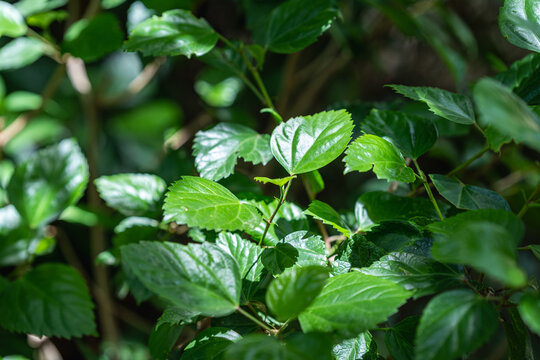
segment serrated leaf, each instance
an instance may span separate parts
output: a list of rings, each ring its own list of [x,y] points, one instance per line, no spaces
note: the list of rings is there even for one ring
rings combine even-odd
[[[183,308],[175,307],[171,306],[166,308],[156,323],[156,327],[166,324],[171,325],[182,325],[194,323],[200,313],[192,312]]]
[[[285,271],[279,278],[272,281],[269,286],[266,293],[266,303],[269,309],[276,317],[280,321],[285,321],[296,317],[315,299],[322,289],[328,276],[328,268],[319,266],[308,266],[304,267],[294,267]]]
[[[353,171],[366,172],[372,170],[376,174],[378,179],[385,179],[389,181],[398,181],[410,183],[415,181],[415,176],[413,170],[408,167],[403,157],[394,145],[380,137],[374,135],[366,134],[359,137],[349,145],[346,151],[346,155],[344,159],[346,166],[345,173]]]
[[[9,331],[31,333],[39,336],[43,335],[69,338],[95,334],[96,330],[94,320],[93,307],[88,290],[83,279],[75,269],[63,264],[49,263],[38,266],[13,282],[9,283],[0,294],[0,308],[5,309],[12,309],[12,311],[0,311],[0,325]]]
[[[227,177],[234,172],[234,168],[238,158],[242,158],[246,161],[256,164],[262,163],[265,166],[272,158],[272,154],[270,148],[270,135],[261,135],[250,128],[239,124],[225,123],[221,123],[206,131],[199,131],[195,137],[193,147],[193,153],[195,156],[195,164],[201,176],[208,179],[216,181]]]
[[[420,230],[409,222],[401,221],[384,221],[370,228],[370,230],[364,235],[368,241],[372,242],[387,252],[400,251],[405,247],[424,237]]]
[[[419,322],[416,338],[416,360],[454,360],[474,350],[490,338],[497,328],[498,324],[498,316],[493,306],[484,299],[476,295],[469,290],[455,290],[440,294],[431,300],[425,309]]]
[[[212,327],[200,332],[185,348],[182,354],[182,360],[213,360],[224,359],[224,353],[229,346],[242,338],[237,332],[223,327]]]
[[[27,222],[30,227],[35,228],[53,220],[67,207],[76,203],[84,193],[89,176],[87,162],[74,139],[66,139],[57,144],[38,151],[30,156],[24,161],[18,165],[7,187],[7,191],[11,202],[17,209],[22,218]]]
[[[388,85],[397,92],[411,99],[423,102],[428,106],[430,111],[439,116],[448,120],[456,123],[469,125],[475,123],[475,117],[473,105],[469,98],[463,95],[452,93],[442,89],[427,87],[413,87],[401,85]]]
[[[540,22],[538,14],[538,4],[533,0],[504,0],[504,6],[500,8],[499,19],[499,27],[502,35],[511,43],[519,47],[538,52],[540,52]]]
[[[323,223],[331,226],[349,238],[353,234],[342,217],[329,205],[323,202],[317,200],[313,200],[310,204],[308,208],[304,213],[311,216],[316,219],[322,221]]]
[[[501,225],[485,221],[468,221],[455,228],[451,237],[445,235],[441,236],[434,234],[435,240],[430,252],[434,258],[442,262],[469,265],[508,286],[518,288],[526,284],[527,278],[524,272],[518,265],[516,259],[516,247],[512,235]]]
[[[362,332],[356,337],[342,341],[333,347],[333,355],[336,360],[355,360],[359,359],[364,360],[378,360],[377,345],[370,332]]]
[[[494,127],[499,133],[511,136],[516,142],[525,144],[540,152],[540,120],[536,114],[531,110],[523,100],[514,94],[507,88],[495,80],[488,78],[484,78],[477,83],[473,90],[474,99],[480,115],[480,122],[485,126],[490,125]]]
[[[141,216],[154,213],[159,209],[160,201],[166,188],[166,183],[159,176],[148,174],[118,174],[109,176],[102,176],[95,180],[95,184],[101,196],[105,201],[108,206],[127,216]]]
[[[342,153],[350,139],[352,133],[353,125],[350,114],[343,110],[318,113],[314,115],[293,118],[275,128],[271,137],[271,151],[276,159],[291,175],[305,173],[319,169],[333,161]]]
[[[400,285],[414,293],[414,297],[417,298],[461,285],[460,274],[454,271],[448,266],[440,263],[430,258],[406,252],[394,252],[384,256],[378,261],[374,262],[370,267],[360,269],[361,273],[386,279]]]
[[[45,48],[43,43],[39,40],[33,38],[23,37],[15,39],[3,46],[0,50],[0,70],[9,70],[21,68],[31,64],[40,58],[44,54]]]
[[[270,183],[275,185],[281,187],[285,185],[293,179],[297,177],[295,176],[290,176],[288,177],[272,179],[267,177],[254,177],[254,180],[265,184]]]
[[[495,209],[503,209],[509,211],[511,211],[510,207],[506,200],[499,194],[491,190],[476,186],[466,185],[453,178],[437,174],[429,174],[430,178],[438,191],[442,196],[459,209],[472,210],[492,208]]]
[[[160,326],[157,325],[153,328],[149,338],[148,345],[149,351],[152,359],[159,360],[166,360],[169,353],[172,349],[184,329],[183,325],[168,324],[164,324]]]
[[[23,17],[16,7],[4,1],[0,1],[0,36],[4,36],[17,37],[24,35],[27,31],[27,27]]]
[[[384,321],[402,305],[411,294],[398,285],[386,280],[366,275],[356,272],[352,272],[330,278],[320,294],[314,301],[299,317],[300,323],[304,332],[311,332],[315,331],[326,332],[335,331],[345,336],[354,336],[361,332],[375,327],[380,322]]]
[[[526,293],[520,301],[518,307],[519,312],[523,320],[531,330],[538,335],[540,335],[540,296],[536,293]]]
[[[298,51],[315,42],[319,36],[329,28],[335,17],[339,15],[339,11],[332,0],[290,0],[274,8],[268,16],[264,25],[255,28],[254,36],[256,41],[268,48],[270,51],[278,53],[292,53]]]
[[[393,359],[398,360],[414,360],[414,343],[417,326],[420,319],[420,316],[409,316],[395,325],[388,331],[385,332],[384,342]]]
[[[224,316],[234,312],[240,301],[241,281],[238,265],[234,258],[219,247],[210,243],[182,245],[175,243],[142,242],[138,244],[127,245],[121,248],[122,256],[122,262],[128,264],[139,280],[149,289],[158,295],[168,300],[177,307],[208,316]]]
[[[203,19],[198,19],[192,15],[189,11],[177,9],[175,10],[165,11],[160,17],[155,16],[140,23],[131,30],[129,38],[123,47],[128,51],[140,51],[146,56],[171,56],[184,55],[188,57],[192,55],[199,56],[203,55],[210,51],[214,47],[218,40],[218,36],[207,22]]]
[[[189,176],[185,176],[170,187],[167,193],[163,208],[167,221],[175,221],[181,224],[186,224],[191,227],[198,227],[211,230],[246,230],[256,226],[263,220],[255,207],[240,200],[222,185],[207,179]]]
[[[434,144],[438,137],[437,130],[432,120],[425,118],[401,112],[373,109],[361,124],[362,129],[367,133],[383,137],[387,136],[401,151],[404,156],[416,159],[430,149]]]
[[[337,259],[349,264],[349,267],[361,268],[370,266],[374,262],[378,260],[383,256],[387,254],[387,252],[370,241],[368,241],[364,235],[356,234],[350,238],[340,250]]]

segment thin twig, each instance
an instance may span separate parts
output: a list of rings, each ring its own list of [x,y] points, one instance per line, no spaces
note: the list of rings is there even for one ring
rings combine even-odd
[[[540,193],[540,182],[539,182],[532,193],[531,194],[528,198],[519,212],[518,215],[519,218],[523,218],[523,217],[526,213],[530,207],[531,203],[535,200],[536,196]]]

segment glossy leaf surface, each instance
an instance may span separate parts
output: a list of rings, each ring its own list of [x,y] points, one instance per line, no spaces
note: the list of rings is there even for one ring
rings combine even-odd
[[[329,205],[323,202],[314,199],[311,203],[305,213],[311,216],[316,219],[320,220],[324,223],[333,227],[338,231],[345,235],[346,237],[350,237],[352,233],[348,226],[341,216]]]
[[[0,49],[0,71],[21,68],[31,64],[40,58],[44,54],[45,48],[42,42],[36,39],[27,37],[21,37],[11,41]]]
[[[221,327],[213,327],[202,331],[186,346],[182,355],[182,359],[187,360],[213,360],[224,359],[224,353],[228,346],[241,339],[241,337],[236,331]]]
[[[5,36],[16,37],[21,36],[25,34],[27,27],[23,17],[16,7],[11,4],[4,1],[0,1],[0,36],[7,35]]]
[[[540,335],[540,297],[538,293],[534,294],[530,293],[526,293],[520,301],[518,306],[519,312],[523,320],[532,331],[538,335]]]
[[[538,3],[534,0],[504,0],[504,6],[500,9],[499,20],[499,27],[502,34],[509,42],[519,47],[538,52],[540,52],[540,20],[538,8]]]

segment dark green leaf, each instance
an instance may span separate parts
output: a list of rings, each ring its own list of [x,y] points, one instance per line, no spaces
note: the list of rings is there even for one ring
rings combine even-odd
[[[250,281],[256,281],[260,280],[261,274],[263,267],[260,258],[263,249],[254,243],[247,240],[243,239],[237,234],[223,232],[218,235],[216,240],[216,244],[232,256],[237,262],[239,266],[240,274],[241,278]]]
[[[182,360],[211,360],[226,359],[223,354],[229,346],[242,338],[236,331],[221,327],[213,327],[200,332],[186,347],[182,355]]]
[[[24,35],[27,31],[27,27],[23,17],[16,7],[4,1],[0,1],[0,36],[4,36],[17,37]]]
[[[536,257],[536,258],[540,260],[540,245],[536,245],[532,244],[534,245],[529,245],[529,247],[532,252]]]
[[[217,246],[210,243],[182,245],[175,243],[143,242],[122,247],[122,262],[127,263],[137,277],[146,287],[160,296],[170,301],[177,307],[209,316],[223,316],[234,312],[239,304],[241,287],[241,280],[237,262],[227,253]]]
[[[330,278],[320,294],[308,308],[299,316],[300,323],[304,332],[311,332],[315,331],[328,332],[336,331],[345,336],[354,336],[361,332],[375,327],[380,322],[384,321],[402,305],[411,294],[407,291],[390,281],[366,275],[356,272],[352,272]]]
[[[496,192],[480,187],[470,185],[466,185],[453,178],[450,178],[443,175],[435,174],[429,174],[431,179],[436,188],[442,196],[458,208],[461,209],[472,210],[492,208],[495,209],[502,209],[511,211],[510,206],[504,198]]]
[[[101,197],[104,199],[108,206],[113,208],[126,216],[141,216],[150,213],[154,213],[159,209],[160,201],[166,188],[166,183],[159,177],[155,175],[145,174],[119,174],[110,176],[102,176],[94,181]]]
[[[388,136],[393,143],[399,148],[404,156],[416,159],[430,149],[434,144],[438,137],[437,130],[431,120],[422,117],[400,112],[373,109],[361,124],[363,130],[368,133],[382,137]]]
[[[366,239],[372,242],[387,252],[398,251],[418,240],[424,237],[418,228],[405,221],[384,221],[377,225],[370,228],[370,230],[365,235]]]
[[[250,128],[239,124],[225,123],[221,123],[206,131],[199,131],[195,137],[193,147],[193,153],[195,157],[195,164],[201,176],[208,179],[216,181],[227,177],[234,172],[234,168],[239,157],[254,164],[262,163],[265,166],[272,158],[272,154],[270,148],[270,135],[261,135]]]
[[[411,99],[424,102],[433,113],[448,120],[461,124],[473,124],[475,121],[474,109],[470,99],[463,95],[452,93],[442,89],[426,87],[412,87],[400,85],[389,85],[397,92]]]
[[[316,219],[320,220],[324,223],[333,227],[344,235],[349,238],[353,234],[342,217],[329,205],[323,202],[316,200],[311,202],[308,208],[304,213],[311,216]]]
[[[499,152],[502,145],[512,142],[512,138],[508,134],[504,134],[498,131],[493,125],[489,125],[484,131],[484,134],[486,138],[487,143],[492,151]]]
[[[440,263],[430,258],[406,252],[394,252],[382,257],[379,261],[374,262],[370,267],[359,269],[362,273],[386,279],[400,285],[414,293],[414,297],[417,298],[461,285],[460,274],[454,271],[448,266]]]
[[[94,334],[96,330],[92,311],[93,305],[87,288],[82,278],[76,270],[64,264],[48,263],[37,267],[8,285],[4,289],[0,294],[0,308],[12,310],[0,312],[0,325],[7,330],[18,332],[32,333],[38,336],[44,335],[70,338]]]
[[[378,260],[387,253],[387,252],[370,241],[367,240],[365,236],[357,234],[347,241],[338,254],[338,259],[345,262],[349,263],[350,267],[362,268],[370,266],[374,262]]]
[[[298,51],[315,42],[319,36],[329,28],[332,22],[339,12],[333,0],[290,0],[283,3],[272,11],[268,16],[264,25],[256,27],[254,35],[256,41],[268,48],[272,51],[278,53],[292,53]]]
[[[155,16],[142,22],[133,28],[130,33],[129,39],[125,44],[125,49],[129,51],[140,51],[147,56],[169,56],[184,55],[189,57],[193,54],[196,56],[200,56],[210,51],[215,45],[218,39],[217,35],[207,22],[203,19],[198,19],[192,15],[189,11],[176,9],[164,12],[160,17]]]
[[[497,328],[498,324],[498,316],[493,306],[484,299],[478,296],[469,290],[455,290],[440,294],[431,300],[425,309],[419,322],[416,338],[416,359],[429,360],[454,360],[474,350],[490,338]]]
[[[536,0],[504,0],[504,6],[500,9],[499,20],[499,27],[502,34],[509,42],[519,47],[538,52],[540,52],[540,21],[538,15],[538,10]]]
[[[277,161],[292,175],[310,172],[323,167],[335,159],[342,153],[350,139],[352,133],[353,125],[350,114],[344,110],[323,112],[313,115],[293,118],[275,128],[271,138],[271,150]]]
[[[503,320],[502,324],[504,328],[508,347],[508,360],[534,360],[534,356],[531,344],[531,339],[528,331],[516,307],[509,307],[500,312]]]
[[[278,341],[277,338],[260,334],[253,334],[247,336],[244,338],[228,347],[225,352],[224,359],[245,360],[287,360],[286,351],[284,344]]]
[[[328,276],[328,268],[319,266],[308,266],[304,267],[294,267],[285,271],[279,278],[274,280],[267,289],[266,296],[266,303],[269,309],[276,317],[280,321],[285,321],[296,317],[315,299],[322,289]]]
[[[369,332],[362,332],[357,337],[345,340],[339,343],[333,347],[333,354],[336,360],[355,360],[359,359],[364,360],[377,360],[377,345],[372,336]]]
[[[191,312],[182,308],[176,307],[167,307],[163,312],[156,324],[156,327],[166,324],[171,325],[182,325],[194,323],[197,318],[199,314],[197,313]]]
[[[263,220],[255,207],[240,200],[222,185],[207,179],[189,176],[185,176],[172,185],[166,195],[164,206],[164,213],[168,221],[175,221],[179,223],[211,230],[241,230],[250,229],[258,224]]]
[[[537,292],[536,294],[529,293],[523,296],[519,303],[518,308],[520,314],[523,320],[531,330],[538,335],[540,335],[540,297]]]
[[[394,145],[380,137],[374,135],[366,134],[359,137],[347,148],[344,160],[346,165],[345,173],[353,171],[366,172],[372,169],[379,179],[385,179],[389,181],[399,181],[409,183],[414,182],[416,178],[412,169],[408,167],[403,157]]]
[[[76,203],[84,193],[88,179],[88,165],[77,143],[72,139],[66,139],[56,145],[48,147],[33,154],[22,163],[18,164],[7,189],[10,200],[25,221],[33,228],[51,221],[59,215],[65,208]]]
[[[150,335],[148,345],[150,353],[153,359],[160,360],[166,360],[169,353],[178,339],[184,328],[184,325],[165,324],[160,325],[156,325],[153,329]]]
[[[8,70],[21,68],[31,64],[40,58],[44,54],[45,48],[43,43],[39,40],[32,38],[22,37],[11,41],[0,49],[0,70]]]
[[[86,61],[91,61],[96,60],[120,48],[124,35],[116,18],[112,13],[102,13],[91,19],[83,19],[78,21],[69,28],[64,37],[64,41],[62,45],[63,51],[69,53]]]
[[[303,360],[307,359],[328,360],[332,360],[332,351],[333,339],[326,334],[322,333],[315,333],[305,334],[297,332],[289,336],[285,340],[285,346],[287,351],[286,358],[288,360]]]
[[[488,78],[484,78],[478,82],[474,88],[474,99],[480,115],[481,124],[493,126],[499,133],[511,136],[516,142],[526,144],[540,152],[540,120],[536,114],[529,108],[525,102],[500,83],[495,80]]]
[[[420,317],[418,316],[410,316],[393,326],[390,330],[385,332],[385,336],[384,341],[393,359],[398,360],[414,360],[414,343],[416,330]]]
[[[280,274],[287,269],[295,265],[298,259],[298,250],[293,247],[292,245],[284,243],[278,243],[273,247],[264,249],[261,258],[262,263],[267,270],[271,273],[276,276]]]

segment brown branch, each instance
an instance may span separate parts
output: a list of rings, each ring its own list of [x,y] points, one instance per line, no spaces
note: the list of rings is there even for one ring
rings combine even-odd
[[[191,122],[186,126],[183,127],[176,132],[170,137],[166,140],[163,146],[165,151],[168,149],[177,150],[180,148],[195,135],[196,132],[204,128],[212,123],[212,119],[206,112],[202,112]]]

